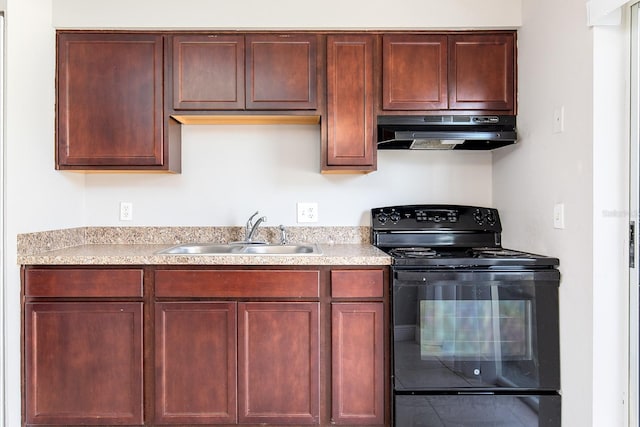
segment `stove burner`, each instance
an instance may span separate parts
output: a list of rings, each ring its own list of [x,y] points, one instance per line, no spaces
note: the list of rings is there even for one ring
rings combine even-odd
[[[528,256],[528,255],[521,252],[508,249],[500,248],[477,248],[473,250],[476,256],[480,257],[503,258],[508,258]]]
[[[435,257],[439,256],[438,252],[430,248],[426,247],[410,247],[406,248],[395,248],[390,251],[390,254],[394,256],[408,258],[414,258]]]

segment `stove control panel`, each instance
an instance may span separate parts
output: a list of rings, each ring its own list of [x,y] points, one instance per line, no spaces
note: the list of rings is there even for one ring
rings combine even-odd
[[[417,222],[426,222],[443,223],[441,222],[457,223],[458,221],[459,215],[458,211],[454,209],[450,210],[442,210],[418,209],[415,211],[416,217]]]
[[[501,226],[497,210],[492,208],[452,205],[407,205],[376,208],[371,210],[373,230],[382,231],[421,231],[442,229],[456,231],[482,231],[501,232]]]

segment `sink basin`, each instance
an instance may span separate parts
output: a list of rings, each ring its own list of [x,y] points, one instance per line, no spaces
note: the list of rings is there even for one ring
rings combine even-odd
[[[288,244],[284,245],[268,244],[218,244],[196,243],[189,243],[168,248],[157,252],[158,254],[181,255],[281,255],[321,255],[323,251],[315,244]]]
[[[322,253],[316,244],[300,244],[298,245],[252,245],[244,247],[242,253],[245,254],[252,254],[267,255],[271,254],[278,255],[289,255],[320,254]]]
[[[191,243],[189,244],[184,244],[172,247],[159,251],[158,254],[190,255],[226,254],[239,253],[243,248],[243,246],[236,245],[214,244],[207,244]]]

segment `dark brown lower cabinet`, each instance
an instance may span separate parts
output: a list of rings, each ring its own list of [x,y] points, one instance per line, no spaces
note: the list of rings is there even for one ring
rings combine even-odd
[[[369,425],[382,425],[384,421],[384,365],[383,303],[369,303],[357,302],[359,303],[332,303],[332,422],[338,425],[364,424]]]
[[[25,379],[27,391],[25,398],[26,424],[71,425],[143,425],[143,302],[35,302],[25,304]]]
[[[156,424],[287,424],[291,425],[318,424],[319,415],[319,303],[239,302],[162,302],[156,304]]]
[[[389,420],[389,376],[385,308],[388,297],[388,271],[384,268],[279,267],[267,268],[218,267],[148,267],[27,266],[23,268],[24,321],[23,356],[24,400],[23,425],[72,426],[76,425],[179,426],[214,425],[279,426],[386,426]]]
[[[319,393],[320,389],[319,374],[320,351],[319,346],[319,302],[249,302],[239,304],[238,362],[239,422],[246,424],[276,424],[303,425],[319,423]]]
[[[163,302],[155,304],[156,375],[155,385],[156,393],[155,422],[163,424],[232,424],[237,422],[236,407],[236,302]]]

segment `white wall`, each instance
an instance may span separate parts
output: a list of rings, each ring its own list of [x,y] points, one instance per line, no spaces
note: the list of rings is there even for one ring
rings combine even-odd
[[[585,0],[572,0],[559,3],[554,0],[524,0],[522,6],[523,24],[519,34],[519,118],[520,144],[495,154],[493,172],[494,204],[505,216],[504,244],[558,256],[561,261],[562,280],[560,290],[561,354],[563,409],[563,426],[624,426],[626,421],[626,348],[627,316],[625,250],[628,147],[625,133],[626,45],[623,28],[593,30],[587,26]],[[565,203],[566,229],[553,229],[553,206],[557,203]],[[565,133],[553,134],[553,110],[565,106]],[[617,212],[621,215],[608,216],[606,212]]]
[[[199,0],[162,1],[142,0],[131,1],[125,0],[104,1],[100,0],[54,0],[54,25],[58,28],[96,27],[167,28],[370,28],[417,28],[512,27],[520,25],[520,0],[485,0],[480,3],[476,0],[402,0],[391,3],[385,0],[353,1],[329,0],[313,3],[301,1],[281,0],[264,1],[260,0],[221,1]]]
[[[365,175],[320,175],[319,126],[274,125],[268,126],[195,125],[183,127],[183,173],[179,175],[115,175],[93,174],[86,177],[86,223],[92,225],[119,225],[118,210],[119,201],[131,201],[134,205],[134,225],[242,225],[256,209],[267,216],[269,225],[296,225],[296,202],[314,201],[319,203],[319,225],[370,225],[369,211],[372,207],[425,201],[448,203],[476,203],[482,205],[491,204],[491,152],[379,152],[378,172]]]

